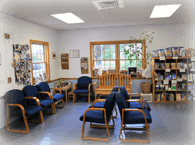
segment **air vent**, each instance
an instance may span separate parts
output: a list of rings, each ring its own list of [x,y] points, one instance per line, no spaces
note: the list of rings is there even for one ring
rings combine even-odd
[[[93,1],[93,3],[97,8],[99,10],[103,9],[118,8],[123,8],[124,7],[123,2],[123,0],[108,0],[104,1],[98,0],[97,1]]]

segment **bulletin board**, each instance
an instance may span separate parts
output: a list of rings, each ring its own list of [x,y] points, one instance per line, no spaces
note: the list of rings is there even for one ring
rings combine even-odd
[[[81,74],[88,74],[89,73],[88,68],[88,58],[86,57],[81,57]]]
[[[16,44],[14,45],[13,43],[13,53],[14,61],[13,65],[15,73],[15,80],[17,84],[18,82],[18,85],[30,85],[31,83],[31,73],[30,75],[31,69],[31,65],[30,50],[28,45],[22,45]]]

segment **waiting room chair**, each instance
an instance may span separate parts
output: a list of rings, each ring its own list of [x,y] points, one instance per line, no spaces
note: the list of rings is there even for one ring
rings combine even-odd
[[[52,96],[54,100],[54,102],[61,102],[62,104],[62,106],[56,106],[56,108],[64,108],[64,102],[63,98],[65,98],[65,96],[64,96],[59,88],[50,88],[48,84],[49,83],[44,82],[40,82],[40,84],[39,82],[37,86],[36,86],[42,98],[49,98],[47,97]],[[51,94],[51,89],[54,90],[59,91],[59,93]]]
[[[138,102],[131,102],[127,103],[127,107],[131,106],[130,107],[130,108],[141,109],[142,109],[142,106],[145,106],[143,107],[149,111],[151,111],[151,107],[149,105],[146,101],[143,101],[143,98],[140,94],[136,93],[128,93],[125,87],[123,86],[121,86],[120,89],[121,92],[123,92],[126,99],[126,100],[131,99],[132,99],[133,96],[139,97],[141,102],[143,103],[141,104]]]
[[[44,121],[41,104],[39,99],[35,97],[25,97],[22,91],[20,90],[15,89],[8,91],[5,95],[6,100],[7,98],[7,116],[6,127],[7,131],[19,133],[28,133],[30,132],[28,123],[27,119],[38,113],[39,113],[40,117],[40,120],[32,120],[28,122],[43,123]],[[23,117],[25,125],[26,130],[22,130],[10,129],[9,126],[10,111],[10,107],[15,107],[11,109],[14,111],[17,111]],[[25,104],[25,100],[29,100],[30,98],[34,103],[35,101],[35,105],[27,105]]]
[[[91,91],[93,94],[92,90],[92,81],[90,77],[86,76],[81,76],[83,77],[78,78],[78,80],[76,84],[74,84],[73,89],[73,100],[74,104],[75,102],[76,95],[81,94],[88,94],[88,103],[90,103],[90,97],[91,99],[90,94]]]
[[[92,103],[94,104],[89,107],[89,108],[93,107],[94,108],[103,108],[105,104],[105,102],[99,102],[95,103]],[[119,87],[117,86],[115,86],[112,90],[111,92],[117,92]],[[115,116],[112,117],[116,118],[118,114],[117,112],[116,105],[115,108],[114,107],[116,114]],[[99,99],[100,99],[100,98],[99,97]]]
[[[134,142],[145,143],[149,143],[150,141],[149,130],[148,128],[150,127],[147,125],[152,123],[152,118],[149,111],[143,108],[141,109],[134,109],[130,107],[131,108],[127,108],[126,102],[134,102],[138,101],[136,100],[131,99],[127,100],[126,99],[124,95],[124,92],[116,92],[116,99],[118,107],[120,111],[121,119],[121,127],[119,135],[119,139],[123,142]],[[131,130],[146,130],[147,132],[147,140],[129,139],[123,139],[121,138],[122,132],[122,130],[128,130],[126,129]],[[130,128],[126,127],[127,124],[145,124],[145,127],[142,128],[138,127]],[[139,103],[141,103],[140,101]]]
[[[32,85],[27,85],[29,86],[25,86],[22,91],[23,91],[23,92],[25,96],[26,97],[30,97],[28,96],[32,97],[36,97],[39,98],[40,102],[41,105],[43,109],[44,109],[50,106],[52,107],[52,112],[43,112],[46,114],[56,114],[56,110],[55,105],[53,98],[52,94],[51,96],[50,94],[49,98],[44,98],[40,96],[40,91],[39,93],[37,88],[38,87],[36,87]],[[32,102],[32,100],[28,100],[28,102],[26,103],[33,105],[35,105],[35,102]]]
[[[115,124],[112,114],[113,114],[113,112],[115,104],[115,92],[111,92],[108,96],[107,99],[97,99],[92,103],[95,104],[97,102],[105,102],[104,107],[102,108],[88,108],[80,118],[81,122],[82,120],[83,122],[82,130],[81,139],[91,140],[104,141],[109,141],[110,139],[110,135],[109,128],[114,128]],[[90,127],[99,128],[106,128],[108,136],[108,139],[104,138],[86,137],[84,137],[84,130],[85,124],[86,122],[90,122]],[[112,118],[113,124],[114,125],[109,125],[109,124]],[[100,123],[98,124],[91,124],[93,123]],[[101,124],[106,124],[104,125],[99,125]]]

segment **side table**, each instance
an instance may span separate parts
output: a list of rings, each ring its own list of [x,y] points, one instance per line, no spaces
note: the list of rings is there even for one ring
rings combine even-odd
[[[58,88],[62,91],[65,91],[66,101],[67,103],[68,92],[67,91],[73,87],[68,85],[60,88]]]

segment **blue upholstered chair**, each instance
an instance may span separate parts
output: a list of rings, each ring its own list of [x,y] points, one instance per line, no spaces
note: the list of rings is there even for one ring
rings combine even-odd
[[[98,102],[94,104],[94,102],[92,107],[92,104],[89,108],[93,107],[94,108],[103,108],[105,104],[105,102]],[[119,87],[117,86],[115,86],[112,90],[111,92],[117,92]],[[116,118],[118,114],[117,112],[116,105],[115,108],[114,107],[116,114],[117,115],[112,117]]]
[[[37,86],[36,86],[42,98],[49,98],[47,97],[52,96],[55,103],[56,102],[60,100],[61,100],[62,106],[56,106],[56,108],[64,108],[64,99],[63,101],[64,96],[59,88],[50,88],[48,84],[49,83],[44,82],[40,82],[40,84],[39,82]],[[51,91],[51,89],[59,91],[59,93],[57,93],[51,94],[50,89]]]
[[[114,128],[115,124],[112,114],[115,104],[115,92],[111,92],[108,96],[106,100],[104,99],[98,99],[94,101],[94,105],[97,102],[105,102],[104,107],[102,108],[89,108],[85,111],[84,116],[83,114],[80,118],[80,120],[84,122],[83,123],[82,130],[81,139],[92,140],[105,141],[109,141],[110,139],[110,135],[109,128]],[[106,128],[108,136],[108,139],[104,138],[85,137],[84,136],[84,132],[85,122],[90,122],[90,127],[99,128]],[[113,122],[113,125],[109,125],[111,118]],[[98,124],[91,124],[93,123],[100,123]],[[100,124],[106,124],[104,125],[98,125]]]
[[[40,97],[40,93],[39,93],[37,88],[36,87],[32,85],[27,85],[29,86],[25,86],[22,91],[23,91],[23,92],[26,98],[27,97],[35,97],[39,98],[40,102],[41,105],[43,109],[44,109],[51,105],[52,109],[52,113],[50,112],[45,112],[43,113],[52,114],[56,114],[56,110],[53,98],[53,96],[49,96],[49,98],[44,98]],[[32,102],[32,100],[28,100],[28,101],[27,103],[31,105],[35,105],[35,102]]]
[[[133,99],[130,97],[136,96],[140,97],[141,104],[138,102],[131,102],[127,103],[127,107],[131,106],[130,107],[130,108],[141,109],[142,109],[142,106],[145,106],[143,107],[149,111],[151,111],[151,107],[149,105],[146,101],[143,101],[143,97],[139,94],[135,93],[128,93],[125,87],[123,86],[121,86],[120,89],[121,92],[123,92],[126,99],[126,100],[131,99]]]
[[[19,90],[16,89],[8,91],[5,95],[6,100],[7,98],[7,116],[6,127],[7,131],[13,132],[24,133],[28,133],[30,132],[27,119],[38,113],[40,114],[40,121],[35,120],[31,120],[31,122],[36,122],[43,123],[44,121],[41,104],[40,103],[39,99],[35,97],[25,97],[22,91],[20,90]],[[19,115],[23,117],[26,129],[27,130],[20,130],[10,129],[9,127],[10,109],[15,112],[10,112],[13,113],[19,113]],[[35,105],[25,105],[25,100],[28,100],[26,99],[31,99],[34,103],[35,101]]]
[[[152,123],[152,118],[149,111],[145,109],[134,109],[130,107],[131,108],[127,108],[127,106],[126,102],[131,102],[131,101],[135,102],[137,100],[131,100],[133,99],[126,100],[124,93],[125,92],[116,92],[116,100],[121,116],[121,127],[119,135],[119,139],[122,141],[128,142],[126,141],[133,142],[148,143],[150,142],[149,129],[148,131],[149,126],[148,124]],[[147,140],[143,140],[129,139],[122,139],[121,136],[122,130],[126,130],[125,129],[131,130],[135,130],[146,129],[148,138]],[[127,129],[126,124],[145,124],[145,127],[141,128],[128,128]]]
[[[75,104],[76,95],[81,94],[88,94],[88,103],[90,103],[90,92],[92,92],[92,81],[90,77],[86,76],[83,76],[79,78],[76,84],[74,84],[73,89],[73,101]]]

